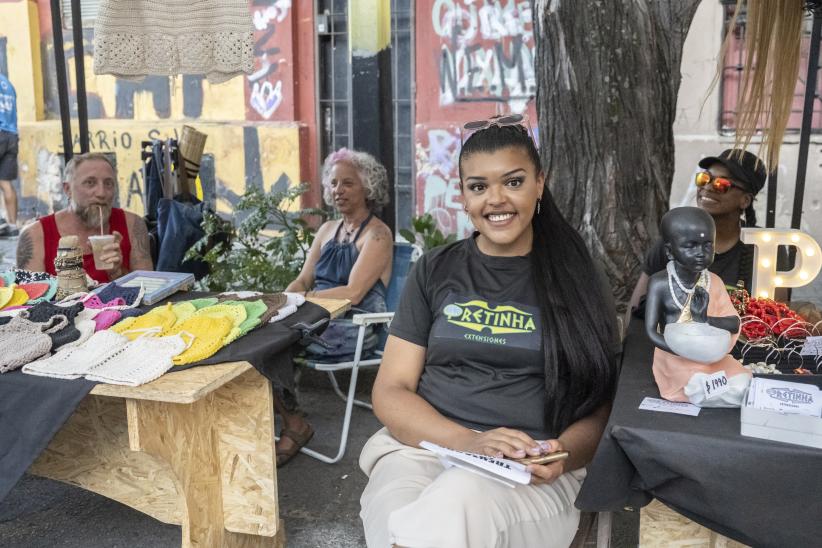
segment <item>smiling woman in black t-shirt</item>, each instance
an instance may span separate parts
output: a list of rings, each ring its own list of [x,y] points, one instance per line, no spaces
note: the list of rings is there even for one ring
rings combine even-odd
[[[368,546],[568,546],[576,531],[579,513],[572,505],[604,427],[617,377],[615,315],[609,295],[580,236],[562,217],[545,186],[539,156],[526,127],[515,116],[468,124],[481,127],[464,142],[459,163],[464,207],[477,231],[473,237],[435,250],[420,259],[408,279],[390,334],[373,392],[374,411],[386,427],[369,439],[359,461],[370,480],[360,501]],[[445,469],[435,455],[417,447],[423,440],[454,449],[493,456],[519,458],[564,450],[571,454],[567,460],[545,465],[530,465],[532,484],[511,488],[458,468]]]

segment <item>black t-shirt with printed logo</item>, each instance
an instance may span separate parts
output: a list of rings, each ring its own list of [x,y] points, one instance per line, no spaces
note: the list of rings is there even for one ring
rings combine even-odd
[[[392,335],[426,348],[425,366],[418,385],[418,394],[445,416],[469,428],[481,430],[504,427],[522,430],[537,440],[556,437],[545,418],[546,398],[544,379],[541,318],[531,277],[530,257],[499,257],[482,254],[473,237],[434,250],[421,257],[408,277],[400,303],[390,329]]]

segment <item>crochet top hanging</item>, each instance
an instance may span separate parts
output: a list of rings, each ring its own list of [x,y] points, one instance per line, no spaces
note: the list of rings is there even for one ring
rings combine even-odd
[[[102,0],[95,23],[94,36],[94,74],[109,74],[131,80],[139,80],[148,75],[204,74],[210,83],[222,83],[242,73],[251,74],[253,66],[253,25],[247,0]]]

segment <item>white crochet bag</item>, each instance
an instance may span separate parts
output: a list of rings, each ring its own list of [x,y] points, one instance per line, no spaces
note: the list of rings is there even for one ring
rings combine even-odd
[[[69,348],[62,348],[52,356],[28,364],[23,367],[23,373],[40,376],[64,379],[74,379],[82,377],[91,368],[104,360],[109,355],[116,352],[126,345],[129,341],[126,337],[112,331],[104,330],[95,333],[85,342],[77,346]]]
[[[103,361],[92,367],[86,375],[86,379],[113,384],[132,386],[138,386],[152,381],[161,376],[173,366],[173,357],[181,353],[190,346],[193,336],[184,332],[179,334],[165,337],[143,336],[132,341],[115,352],[107,356]],[[192,338],[187,342],[183,339],[186,335]]]

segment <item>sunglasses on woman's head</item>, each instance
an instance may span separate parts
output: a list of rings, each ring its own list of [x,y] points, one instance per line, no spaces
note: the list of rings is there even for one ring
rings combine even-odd
[[[713,176],[709,171],[703,171],[696,174],[695,179],[696,186],[700,188],[710,185],[715,192],[723,194],[729,191],[733,186],[744,191],[747,189],[730,179],[726,177]]]
[[[464,144],[473,134],[493,126],[503,127],[506,126],[518,126],[523,127],[534,142],[536,142],[527,115],[517,114],[508,114],[510,115],[496,116],[488,119],[466,122],[461,129],[461,142]]]

